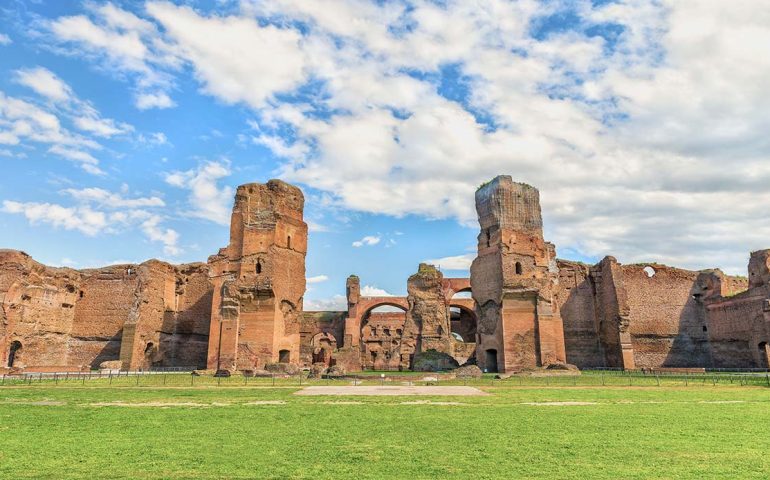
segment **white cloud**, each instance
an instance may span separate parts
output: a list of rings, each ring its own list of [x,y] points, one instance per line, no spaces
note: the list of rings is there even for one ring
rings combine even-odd
[[[302,37],[295,29],[260,25],[255,19],[233,16],[202,16],[189,7],[177,6],[167,2],[147,2],[147,12],[162,25],[178,49],[179,55],[192,64],[198,77],[206,91],[230,103],[243,101],[257,108],[264,106],[274,93],[291,90],[299,86],[306,76],[304,70],[304,56],[299,44]]]
[[[52,20],[50,31],[78,54],[89,56],[135,79],[137,95],[168,94],[183,64],[191,66],[203,91],[226,103],[240,102],[252,108],[256,136],[238,136],[265,146],[282,159],[279,176],[326,193],[336,208],[400,216],[414,213],[429,218],[453,218],[475,227],[473,196],[477,184],[501,173],[540,187],[547,235],[562,249],[590,256],[614,254],[622,261],[656,260],[700,269],[717,263],[731,271],[744,270],[746,251],[766,245],[770,214],[759,207],[768,201],[770,102],[765,86],[770,75],[770,57],[763,52],[770,41],[770,5],[752,0],[725,2],[664,1],[658,2],[464,2],[328,0],[243,0],[238,15],[205,14],[166,2],[147,2],[147,20],[110,5],[89,7],[89,14]],[[189,196],[199,215],[226,224],[227,209],[216,180],[207,180],[207,194]],[[0,125],[0,142],[11,145],[29,136],[22,119],[9,119],[0,99],[0,117],[12,126]],[[549,15],[561,16],[567,10],[581,19],[573,26],[536,35]],[[194,171],[172,174],[171,181],[192,190]],[[61,129],[51,118],[37,114],[48,136]],[[213,199],[214,211],[205,211],[205,198]],[[446,91],[444,83],[455,84],[455,91]]]
[[[136,107],[141,110],[146,110],[154,108],[162,109],[169,108],[176,106],[175,102],[164,92],[155,92],[153,93],[140,93],[135,96],[135,103]]]
[[[71,88],[51,71],[43,67],[36,67],[29,69],[22,69],[15,71],[15,78],[16,82],[30,88],[40,95],[48,98],[54,101],[61,102],[70,100],[73,95]]]
[[[316,275],[318,276],[309,277],[306,279],[307,283],[311,284],[324,282],[328,280],[329,278],[328,276],[324,275]]]
[[[76,205],[68,206],[52,203],[22,202],[3,200],[1,212],[24,215],[31,225],[49,225],[54,228],[78,231],[89,236],[101,234],[116,234],[133,229],[138,229],[149,241],[162,244],[164,255],[176,256],[183,252],[179,245],[179,233],[163,225],[165,220],[163,216],[150,210],[164,206],[164,202],[159,197],[149,197],[127,198],[123,195],[129,192],[128,185],[121,187],[121,193],[110,192],[100,188],[66,189],[59,192],[77,201]]]
[[[213,161],[203,163],[198,168],[185,171],[179,171],[167,173],[164,180],[170,185],[189,190],[188,201],[192,209],[189,213],[190,216],[206,219],[222,225],[229,225],[231,208],[234,192],[232,188],[228,186],[219,187],[217,181],[231,174],[228,161],[217,162]]]
[[[381,240],[381,236],[365,236],[360,240],[354,241],[351,246],[358,248],[364,246],[372,246],[378,244]]]
[[[389,297],[394,295],[390,293],[383,289],[373,286],[369,285],[365,285],[360,289],[361,296],[372,297]]]
[[[161,207],[165,206],[165,202],[158,196],[128,199],[117,193],[111,192],[104,189],[91,187],[93,188],[75,189],[66,189],[62,192],[81,202],[92,202],[106,208],[131,208],[154,207]]]
[[[162,242],[165,254],[175,256],[180,254],[182,250],[177,246],[179,235],[175,230],[168,228],[164,228],[159,225],[163,219],[157,215],[152,215],[141,223],[141,228],[151,242]]]
[[[6,34],[0,33],[0,45],[4,46],[9,45],[13,42],[12,41],[10,37]]]
[[[476,256],[475,252],[463,255],[451,256],[426,260],[423,262],[434,265],[444,270],[469,270],[472,262]]]
[[[171,46],[165,42],[154,24],[110,3],[100,5],[88,4],[88,14],[60,17],[46,22],[44,27],[52,42],[68,49],[70,54],[86,57],[100,63],[104,70],[112,72],[119,78],[135,78],[136,104],[139,109],[158,108],[167,108],[175,105],[165,91],[173,86],[172,78],[165,70],[173,71],[179,68],[180,62]]]
[[[24,215],[32,225],[49,224],[56,228],[62,228],[66,230],[77,230],[89,236],[95,235],[107,227],[107,218],[104,212],[95,211],[86,206],[70,208],[55,204],[30,202],[26,203],[5,200],[3,204],[3,212]]]
[[[333,297],[324,299],[308,299],[304,301],[303,309],[306,311],[347,311],[347,300],[345,296],[341,295],[334,295]]]

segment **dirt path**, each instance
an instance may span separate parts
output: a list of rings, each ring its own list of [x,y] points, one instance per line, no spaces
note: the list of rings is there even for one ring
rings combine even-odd
[[[473,387],[461,386],[363,386],[310,386],[298,391],[293,394],[298,395],[321,395],[344,396],[481,396],[489,394]]]

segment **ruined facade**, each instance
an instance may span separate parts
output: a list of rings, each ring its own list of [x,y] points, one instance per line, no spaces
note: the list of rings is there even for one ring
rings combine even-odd
[[[166,368],[253,371],[274,363],[338,365],[347,369],[408,369],[427,362],[441,369],[472,362],[489,371],[513,372],[567,362],[581,367],[646,368],[769,368],[770,349],[770,249],[751,253],[748,278],[728,276],[718,270],[690,271],[654,264],[623,265],[609,255],[594,266],[556,258],[556,247],[544,240],[538,190],[501,175],[478,189],[475,200],[479,219],[478,254],[472,265],[470,278],[447,278],[434,266],[421,264],[407,281],[405,297],[362,297],[359,278],[353,274],[346,282],[347,309],[333,312],[303,312],[307,226],[303,220],[304,196],[299,189],[278,180],[238,187],[232,212],[229,244],[205,263],[178,265],[153,260],[137,265],[121,265],[85,270],[46,267],[19,251],[0,250],[0,368],[6,371],[68,371],[104,367],[130,369]]]

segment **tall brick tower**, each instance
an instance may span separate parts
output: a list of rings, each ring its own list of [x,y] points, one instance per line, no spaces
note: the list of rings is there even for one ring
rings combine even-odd
[[[481,369],[508,372],[565,361],[566,357],[562,321],[553,294],[558,275],[555,259],[555,246],[543,240],[542,221],[538,189],[525,184],[513,182],[511,176],[498,176],[477,190],[475,200],[480,226],[478,241],[478,255],[471,267],[472,294],[477,306],[479,322],[478,328],[477,359]]]
[[[230,243],[217,254],[209,258],[210,276],[214,288],[207,364],[209,369],[228,370],[262,369],[266,363],[277,362],[295,363],[299,361],[300,334],[298,317],[302,310],[305,287],[305,259],[307,247],[307,226],[303,219],[304,198],[300,189],[279,180],[271,180],[264,184],[247,184],[238,187],[231,218]]]

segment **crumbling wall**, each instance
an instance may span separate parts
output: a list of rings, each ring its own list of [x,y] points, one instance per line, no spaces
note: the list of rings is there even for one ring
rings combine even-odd
[[[730,277],[717,270],[704,273],[700,278],[703,304],[705,305],[709,339],[714,367],[720,368],[770,368],[770,322],[770,250],[759,250],[751,253],[748,269],[750,277]]]
[[[516,371],[566,360],[563,326],[554,292],[558,281],[554,246],[543,241],[541,212],[538,189],[525,184],[513,182],[510,176],[499,176],[477,190],[475,200],[479,219],[478,254],[471,267],[472,294],[477,306],[479,342],[477,346],[477,360],[481,368],[490,371]]]
[[[410,276],[407,283],[408,300],[409,308],[407,312],[404,330],[404,337],[415,339],[417,347],[417,352],[432,350],[448,354],[452,354],[451,329],[449,314],[449,305],[443,291],[443,274],[432,265],[421,263],[418,268],[418,272]]]
[[[64,268],[49,268],[35,261],[25,253],[11,250],[1,250],[0,255],[0,282],[4,320],[2,344],[0,351],[3,366],[7,365],[12,344],[17,341],[22,346],[15,350],[14,367],[25,367],[49,365],[68,365],[69,335],[74,319],[74,310],[81,275],[76,271]]]
[[[595,287],[591,275],[591,268],[587,265],[577,262],[558,260],[559,278],[557,293],[559,308],[564,327],[564,337],[567,363],[575,365],[580,368],[601,367],[606,366],[605,360],[599,333],[599,322],[597,316]]]
[[[238,187],[232,213],[229,245],[209,259],[210,276],[213,286],[212,311],[207,363],[209,368],[236,370],[262,369],[265,364],[279,361],[296,363],[300,361],[300,317],[305,289],[305,257],[307,246],[307,226],[303,220],[304,196],[298,188],[278,180],[271,180],[264,184],[246,184]]]
[[[696,367],[709,366],[711,362],[704,308],[693,296],[699,292],[696,282],[699,272],[684,270],[657,264],[622,265],[623,276],[629,308],[630,331],[632,340],[636,368],[675,367]]]
[[[82,281],[77,287],[77,296],[75,304],[75,319],[70,333],[69,344],[70,359],[68,363],[74,365],[88,365],[92,368],[98,368],[101,362],[119,360],[123,327],[129,316],[138,282],[137,265],[116,265],[97,269],[83,270]]]
[[[346,312],[330,311],[322,312],[302,312],[299,317],[300,325],[300,363],[304,366],[309,366],[315,363],[324,363],[328,365],[334,365],[334,355],[338,348],[342,346]]]

